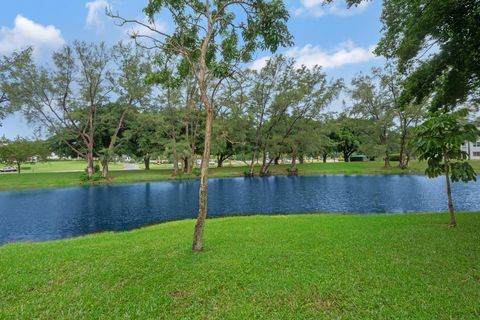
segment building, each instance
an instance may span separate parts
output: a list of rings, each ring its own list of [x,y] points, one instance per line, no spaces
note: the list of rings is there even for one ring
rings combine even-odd
[[[477,142],[466,142],[461,145],[461,150],[466,152],[467,153],[470,160],[480,160],[480,141],[475,141]]]

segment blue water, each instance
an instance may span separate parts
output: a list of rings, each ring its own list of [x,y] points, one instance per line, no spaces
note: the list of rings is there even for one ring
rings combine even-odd
[[[125,185],[121,185],[0,192],[0,243],[20,241],[37,241],[72,237],[102,231],[112,230],[117,231],[133,229],[148,224],[196,217],[198,205],[198,181],[140,183]],[[362,214],[371,213],[434,212],[447,211],[444,179],[431,179],[421,176],[312,176],[310,177],[278,177],[210,179],[209,184],[209,195],[208,204],[210,217],[235,215],[321,212],[356,213]],[[452,188],[456,209],[460,211],[480,211],[480,182],[467,183],[454,183]]]

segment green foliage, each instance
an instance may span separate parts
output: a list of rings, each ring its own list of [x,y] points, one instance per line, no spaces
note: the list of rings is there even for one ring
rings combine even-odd
[[[475,141],[479,135],[479,131],[476,126],[466,121],[468,110],[462,109],[458,111],[445,113],[437,111],[428,114],[425,122],[415,129],[414,136],[412,142],[417,148],[416,152],[420,160],[426,160],[428,165],[425,172],[430,177],[436,177],[445,174],[447,169],[450,171],[450,176],[453,181],[460,181],[467,182],[471,180],[476,180],[476,174],[471,166],[467,161],[467,154],[459,148],[466,141]]]
[[[44,159],[48,156],[49,152],[47,145],[44,141],[36,140],[38,141],[31,141],[23,138],[17,137],[14,141],[3,141],[0,145],[0,163],[15,164],[18,168],[20,174],[20,164],[30,161],[34,157],[38,157],[38,160]]]
[[[418,105],[426,98],[431,98],[431,110],[437,110],[441,108],[445,110],[450,109],[470,98],[478,98],[480,83],[480,57],[477,52],[480,45],[480,29],[477,24],[480,19],[480,2],[476,0],[444,0],[440,1],[422,0],[384,0],[383,7],[382,19],[384,30],[384,34],[377,47],[376,52],[390,59],[397,59],[399,63],[399,70],[409,72],[401,99],[404,105],[414,100]]]
[[[151,23],[155,21],[155,16],[161,12],[170,16],[173,21],[174,30],[169,34],[157,29],[158,37],[153,43],[168,57],[180,55],[182,58],[176,61],[177,69],[177,75],[172,77],[172,73],[161,71],[150,77],[151,81],[164,84],[172,83],[174,77],[184,78],[187,74],[187,65],[190,72],[198,75],[200,69],[206,66],[207,70],[213,77],[221,79],[229,76],[237,64],[241,62],[245,63],[252,59],[252,53],[258,50],[269,50],[274,52],[281,46],[287,46],[292,44],[292,37],[288,30],[287,23],[290,14],[281,0],[270,0],[220,1],[204,2],[200,1],[180,2],[176,0],[150,0],[144,10]],[[127,20],[109,13],[111,16],[126,24]],[[141,40],[142,34],[133,34],[134,38]],[[159,55],[157,59],[164,60]]]

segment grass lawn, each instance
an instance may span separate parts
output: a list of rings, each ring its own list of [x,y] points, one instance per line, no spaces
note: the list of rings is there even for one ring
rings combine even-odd
[[[425,167],[425,163],[412,162],[408,169],[402,170],[397,167],[397,163],[392,162],[392,167],[385,169],[382,162],[358,162],[346,163],[340,162],[338,163],[306,163],[298,165],[300,175],[341,174],[423,174]],[[51,187],[59,187],[83,185],[89,185],[93,182],[81,182],[79,178],[80,172],[42,172],[38,173],[8,174],[0,174],[0,190]],[[155,169],[150,171],[138,170],[133,170],[111,171],[107,180],[96,181],[92,184],[119,183],[129,183],[147,181],[158,181],[172,179],[171,175],[172,169]],[[221,168],[211,168],[210,173],[210,177],[228,177],[243,176],[248,167],[243,166],[228,166]],[[271,171],[272,175],[285,175],[289,165],[272,166]],[[175,179],[188,179],[197,178],[194,174],[184,174]],[[477,172],[480,172],[480,161],[470,161]]]
[[[458,214],[458,228],[447,228],[447,214],[373,215],[366,216],[344,215],[305,215],[237,217],[208,220],[206,227],[206,251],[194,255],[190,250],[194,222],[190,220],[167,223],[123,233],[105,233],[67,240],[28,244],[11,244],[0,247],[0,319],[47,319],[133,319],[320,319],[324,318],[367,319],[480,319],[480,213]]]
[[[28,163],[22,164],[22,170],[24,174],[28,172],[33,173],[45,172],[60,171],[82,171],[86,169],[86,165],[85,161],[81,160],[57,160],[59,161],[54,161],[40,162],[32,164]],[[123,169],[123,165],[116,163],[109,164],[110,169]]]

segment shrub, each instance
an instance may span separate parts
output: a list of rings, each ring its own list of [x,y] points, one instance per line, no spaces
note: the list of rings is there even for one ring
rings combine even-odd
[[[101,180],[103,178],[101,172],[95,172],[92,176],[92,180],[95,181]]]
[[[389,158],[390,158],[390,161],[400,161],[400,154],[391,154]]]
[[[84,173],[81,174],[79,178],[81,182],[82,181],[88,181],[89,179],[88,174],[84,172]]]
[[[201,175],[201,170],[199,168],[195,168],[192,170],[192,174],[198,177],[199,176]]]

